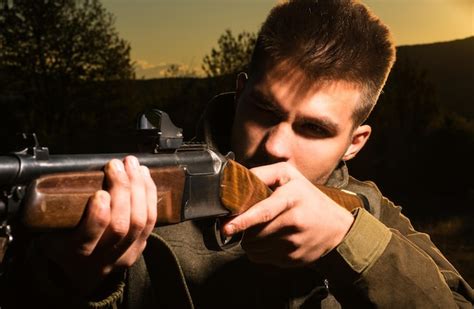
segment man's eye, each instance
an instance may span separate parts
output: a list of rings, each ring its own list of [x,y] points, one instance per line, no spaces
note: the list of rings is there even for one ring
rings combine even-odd
[[[317,137],[322,138],[329,137],[331,136],[331,132],[327,129],[319,125],[311,123],[304,123],[299,126],[297,130],[302,135],[306,137]]]
[[[281,113],[271,105],[261,101],[253,100],[252,104],[254,111],[254,117],[258,118],[258,121],[261,125],[266,126],[270,126],[274,125],[279,122],[283,119],[284,115]]]

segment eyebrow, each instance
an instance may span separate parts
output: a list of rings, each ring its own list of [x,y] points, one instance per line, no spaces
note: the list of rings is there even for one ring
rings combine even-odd
[[[274,103],[274,97],[271,95],[267,95],[256,89],[252,89],[250,93],[250,97],[251,96],[255,99],[257,99],[266,103],[268,103],[272,105],[276,105]]]
[[[317,125],[322,127],[326,129],[335,135],[340,130],[339,125],[327,117],[317,117],[303,116],[296,118],[296,122],[302,123],[308,123]],[[255,89],[253,89],[250,94],[252,98],[264,104],[276,112],[280,114],[284,114],[286,112],[276,104],[276,100],[271,94],[267,95]]]
[[[338,133],[340,129],[338,124],[334,122],[330,119],[327,117],[316,117],[318,118],[312,117],[308,117],[305,116],[301,117],[297,117],[296,122],[303,123],[308,123],[320,126],[324,128],[334,135]]]
[[[259,90],[253,89],[250,93],[250,97],[260,103],[265,105],[271,109],[279,114],[284,114],[285,112],[276,102],[277,100],[270,94],[268,95],[261,92]]]

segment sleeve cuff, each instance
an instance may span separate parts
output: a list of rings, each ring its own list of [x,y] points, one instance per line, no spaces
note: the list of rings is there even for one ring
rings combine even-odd
[[[350,230],[343,240],[335,249],[343,259],[352,269],[354,271],[360,274],[374,264],[377,259],[381,256],[390,241],[392,234],[388,228],[364,209],[359,208],[354,211],[355,220]]]

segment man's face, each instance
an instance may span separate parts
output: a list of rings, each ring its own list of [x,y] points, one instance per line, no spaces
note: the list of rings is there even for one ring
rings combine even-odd
[[[352,115],[361,95],[361,90],[354,84],[342,81],[335,81],[312,84],[298,71],[292,73],[274,69],[269,71],[261,78],[245,82],[241,79],[238,83],[236,112],[232,132],[232,148],[238,161],[249,168],[284,161],[296,167],[306,178],[316,184],[324,184],[340,161],[351,159],[362,148],[370,133],[370,126],[360,126],[354,129]]]

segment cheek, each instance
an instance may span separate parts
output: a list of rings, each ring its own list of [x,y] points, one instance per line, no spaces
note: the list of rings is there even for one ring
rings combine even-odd
[[[248,149],[251,151],[254,151],[262,140],[264,135],[265,135],[265,131],[263,127],[257,123],[253,121],[248,119],[248,120],[242,123],[242,130],[241,132],[237,132],[237,135],[240,135],[241,137],[245,142],[244,142],[247,147],[252,149]]]
[[[301,151],[295,151],[295,164],[300,171],[309,179],[313,182],[318,183],[325,182],[328,176],[329,176],[339,163],[344,152],[344,146],[339,142],[335,140],[323,139],[325,140],[315,140],[311,141],[305,140],[299,140],[297,146]]]

